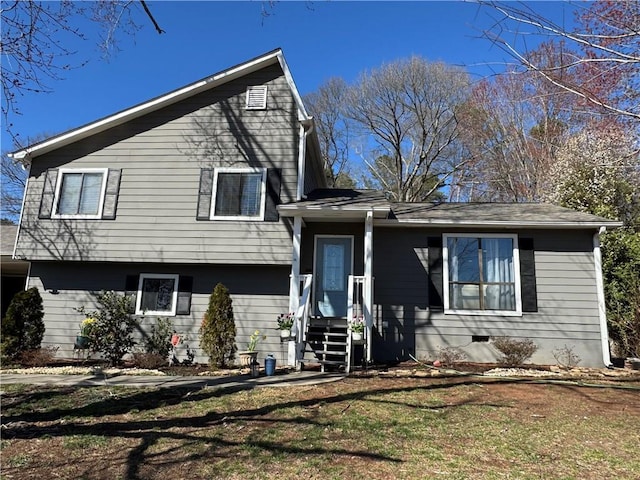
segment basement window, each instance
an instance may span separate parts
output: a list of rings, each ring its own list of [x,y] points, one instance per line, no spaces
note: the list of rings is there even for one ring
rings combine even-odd
[[[143,315],[175,316],[176,312],[178,291],[178,282],[179,276],[176,274],[140,274],[139,279],[136,308],[135,314]]]

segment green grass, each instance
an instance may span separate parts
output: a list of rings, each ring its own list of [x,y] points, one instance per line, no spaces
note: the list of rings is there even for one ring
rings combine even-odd
[[[3,410],[2,471],[17,478],[46,478],[53,467],[59,478],[225,478],[386,479],[445,478],[449,479],[558,478],[569,479],[640,478],[640,461],[637,449],[640,442],[640,390],[531,384],[452,383],[446,380],[402,379],[350,379],[329,385],[230,392],[219,390],[95,388],[51,388],[3,385]]]

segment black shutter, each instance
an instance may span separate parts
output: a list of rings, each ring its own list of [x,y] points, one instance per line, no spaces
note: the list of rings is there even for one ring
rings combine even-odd
[[[280,219],[277,210],[277,206],[280,202],[281,176],[281,170],[276,168],[269,168],[267,171],[266,200],[264,221],[276,222]]]
[[[521,285],[522,307],[522,312],[538,312],[535,267],[535,260],[533,238],[519,238],[519,253],[520,265]]]
[[[130,308],[129,313],[135,313],[135,308],[137,296],[138,287],[139,283],[139,275],[127,275],[125,285],[125,296],[129,299],[130,303]]]
[[[196,220],[209,220],[210,218],[213,186],[214,173],[214,169],[206,168],[201,169],[199,188]]]
[[[108,174],[103,208],[102,219],[108,220],[112,220],[116,218],[116,213],[122,169],[109,169]]]
[[[442,243],[442,237],[429,237],[427,242],[428,248],[428,272],[429,282],[428,293],[429,309],[432,311],[444,311],[443,292],[443,272]]]
[[[58,169],[48,169],[44,175],[44,182],[38,217],[42,219],[47,219],[51,218],[53,208],[55,193],[56,182],[58,173]]]
[[[180,275],[179,280],[177,303],[176,314],[179,315],[189,315],[190,313],[192,291],[193,281],[193,277],[189,276],[184,276]]]

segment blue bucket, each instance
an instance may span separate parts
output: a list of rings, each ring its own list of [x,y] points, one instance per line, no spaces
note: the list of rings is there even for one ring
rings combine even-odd
[[[267,376],[272,376],[275,374],[276,360],[271,353],[265,359],[265,372]]]

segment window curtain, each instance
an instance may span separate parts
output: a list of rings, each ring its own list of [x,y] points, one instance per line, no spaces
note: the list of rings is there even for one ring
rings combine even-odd
[[[509,238],[484,238],[482,241],[482,249],[484,281],[488,283],[499,283],[499,285],[487,285],[484,292],[485,304],[485,309],[492,310],[515,310],[515,280],[513,260],[513,241]]]

